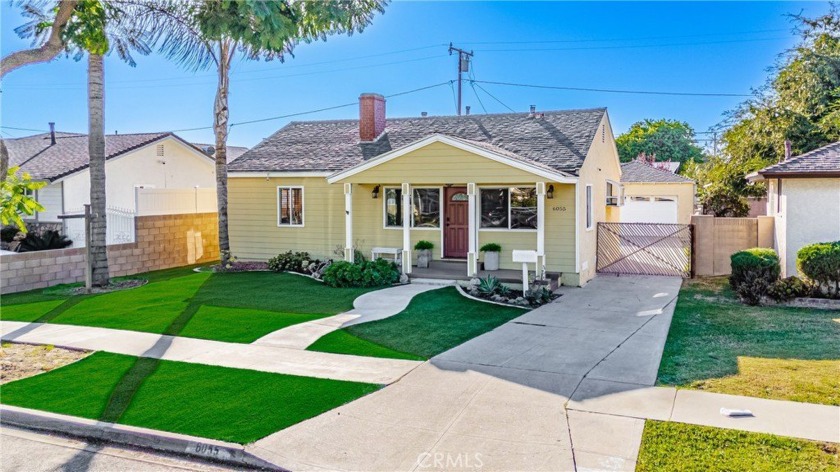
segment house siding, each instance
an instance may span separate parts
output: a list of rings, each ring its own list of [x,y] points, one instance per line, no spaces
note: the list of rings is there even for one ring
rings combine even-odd
[[[62,182],[47,185],[37,191],[37,200],[46,210],[37,214],[36,219],[40,222],[61,222],[58,216],[63,213],[63,197]]]

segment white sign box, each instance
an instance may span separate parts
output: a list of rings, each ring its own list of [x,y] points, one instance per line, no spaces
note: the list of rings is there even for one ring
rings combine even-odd
[[[537,258],[537,252],[532,250],[512,250],[512,256],[513,262],[520,263],[536,263],[538,259]]]

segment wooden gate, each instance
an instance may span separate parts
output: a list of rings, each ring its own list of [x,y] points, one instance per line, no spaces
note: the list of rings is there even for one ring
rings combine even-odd
[[[603,273],[654,275],[669,275],[689,278],[692,274],[692,225],[647,223],[599,223],[597,238],[597,272]]]

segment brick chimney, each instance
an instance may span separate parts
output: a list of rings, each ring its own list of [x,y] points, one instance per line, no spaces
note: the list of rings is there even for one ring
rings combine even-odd
[[[359,96],[359,132],[360,140],[364,142],[368,142],[376,140],[385,130],[386,124],[385,99],[382,95],[373,93],[365,93]]]

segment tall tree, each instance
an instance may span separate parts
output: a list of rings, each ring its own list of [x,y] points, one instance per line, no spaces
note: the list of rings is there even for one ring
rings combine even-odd
[[[642,153],[649,155],[655,154],[658,161],[686,162],[703,160],[703,150],[694,143],[695,131],[685,122],[675,120],[663,119],[656,120],[646,119],[633,124],[627,132],[622,134],[616,138],[616,145],[622,162],[628,162],[634,159]]]
[[[227,148],[229,111],[230,71],[232,61],[237,57],[250,60],[284,60],[285,54],[291,54],[298,43],[324,39],[331,34],[359,32],[370,23],[377,12],[384,12],[385,0],[279,0],[270,2],[225,0],[133,0],[134,4],[143,11],[135,17],[142,22],[138,29],[157,32],[161,51],[192,71],[214,66],[219,76],[213,109],[213,128],[215,136],[215,151],[220,257],[224,268],[231,258],[228,231],[227,166]]]
[[[135,13],[131,4],[117,0],[109,2],[102,0],[78,0],[73,14],[61,30],[65,51],[79,61],[87,55],[88,63],[88,103],[89,125],[88,139],[91,215],[91,229],[89,253],[92,259],[92,282],[94,286],[105,286],[110,282],[107,254],[107,207],[106,194],[104,116],[104,55],[113,50],[123,60],[132,66],[136,65],[131,53],[135,51],[145,55],[151,51],[145,40],[151,39],[150,32],[138,29],[131,19]],[[52,22],[42,20],[49,16],[40,14],[33,8],[31,12],[35,20],[17,29],[22,36],[42,36],[53,30]]]

